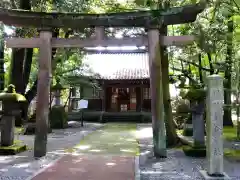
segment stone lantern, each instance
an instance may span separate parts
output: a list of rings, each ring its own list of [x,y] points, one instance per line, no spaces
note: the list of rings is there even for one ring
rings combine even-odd
[[[56,79],[56,86],[55,84],[52,88],[53,95],[55,99],[54,105],[56,106],[60,106],[61,104],[61,93],[64,88],[63,87],[60,83],[60,79]]]
[[[1,145],[4,146],[9,146],[13,145],[14,141],[15,118],[15,116],[20,114],[21,112],[20,107],[21,103],[25,103],[27,102],[25,97],[23,95],[16,93],[15,88],[15,86],[11,84],[12,85],[9,85],[6,91],[1,93],[0,94],[0,100],[2,107],[1,111],[2,117],[1,124],[2,122],[1,137]]]
[[[56,83],[52,88],[53,95],[55,99],[54,106],[51,108],[49,116],[50,120],[50,127],[54,129],[65,128],[67,127],[67,115],[65,111],[65,107],[61,104],[61,93],[64,88],[63,87],[60,83],[60,79],[56,79]]]

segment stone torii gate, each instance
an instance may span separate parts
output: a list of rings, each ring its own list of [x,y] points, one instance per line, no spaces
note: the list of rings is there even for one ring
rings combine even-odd
[[[6,45],[10,48],[40,48],[37,94],[36,125],[36,131],[34,147],[34,157],[40,157],[46,154],[48,119],[49,108],[48,108],[50,88],[51,68],[51,56],[52,48],[69,47],[81,48],[103,46],[148,46],[150,74],[150,83],[152,98],[151,102],[152,110],[153,133],[158,136],[154,141],[154,152],[155,156],[166,157],[166,138],[164,120],[164,114],[162,84],[160,46],[180,45],[184,45],[194,42],[194,36],[159,36],[159,28],[163,25],[167,25],[187,23],[195,21],[197,15],[204,10],[206,4],[200,3],[181,7],[171,8],[167,10],[156,10],[135,12],[102,14],[81,14],[59,13],[32,12],[28,11],[0,9],[0,21],[8,25],[24,27],[33,27],[41,29],[39,38],[14,38],[6,39]],[[52,38],[52,33],[51,28],[61,28],[68,27],[74,29],[91,27],[95,27],[96,31],[94,38],[88,38],[84,39],[76,38],[65,39],[61,38]],[[143,27],[148,30],[148,35],[131,38],[125,38],[119,39],[113,38],[109,38],[104,35],[104,28],[109,27]]]

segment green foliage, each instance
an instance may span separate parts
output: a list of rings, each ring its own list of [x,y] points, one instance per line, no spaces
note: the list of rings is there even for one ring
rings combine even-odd
[[[53,106],[50,111],[49,116],[50,124],[51,128],[56,129],[66,128],[67,126],[67,115],[65,111],[65,108],[62,106]]]
[[[189,100],[196,101],[200,101],[205,99],[206,97],[206,90],[202,89],[198,89],[192,88],[191,89],[190,88],[186,94],[185,94],[184,98]]]

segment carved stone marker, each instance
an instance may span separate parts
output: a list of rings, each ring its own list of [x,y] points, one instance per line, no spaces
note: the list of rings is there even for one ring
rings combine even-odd
[[[208,77],[207,82],[207,100],[206,104],[207,110],[207,141],[206,145],[207,151],[207,171],[200,171],[202,175],[205,179],[215,179],[219,180],[224,179],[229,179],[229,178],[223,171],[223,142],[222,138],[223,120],[223,105],[224,101],[223,88],[223,79],[221,76],[217,75],[212,75]]]

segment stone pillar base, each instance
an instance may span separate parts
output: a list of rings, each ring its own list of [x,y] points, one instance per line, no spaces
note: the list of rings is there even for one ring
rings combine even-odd
[[[207,173],[208,172],[204,170],[200,170],[200,173],[202,177],[206,180],[231,180],[231,178],[224,172],[222,177],[219,177],[211,176]]]
[[[1,135],[1,146],[10,146],[14,144],[14,134],[15,124],[15,120],[14,116],[2,116],[2,120]]]

